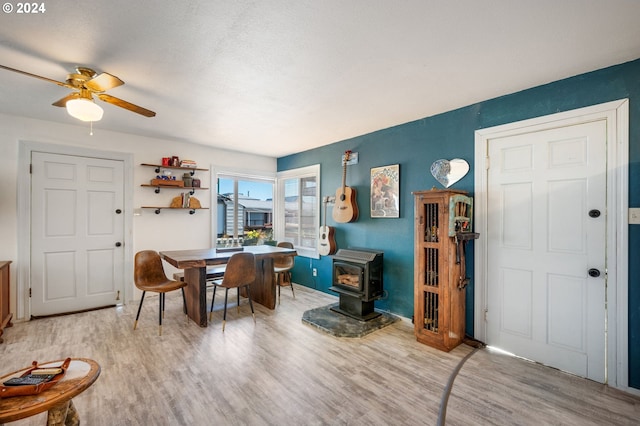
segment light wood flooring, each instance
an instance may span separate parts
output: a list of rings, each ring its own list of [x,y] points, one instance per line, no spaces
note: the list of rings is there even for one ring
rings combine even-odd
[[[225,333],[221,331],[221,312],[218,303],[212,324],[206,329],[185,321],[179,292],[168,296],[162,337],[157,334],[157,297],[147,297],[137,331],[132,330],[137,304],[78,314],[19,323],[5,330],[5,342],[0,344],[1,374],[28,366],[34,360],[43,361],[74,357],[92,358],[102,366],[101,375],[93,386],[73,400],[84,425],[435,425],[447,380],[460,361],[474,349],[463,344],[449,353],[439,351],[414,341],[412,323],[404,320],[359,339],[333,337],[301,322],[303,311],[333,303],[337,298],[296,285],[296,299],[286,287],[282,292],[282,304],[272,311],[256,304],[257,324],[253,323],[246,299],[242,300],[240,314],[230,308]],[[473,354],[463,366],[454,383],[446,411],[446,425],[637,425],[640,421],[640,398],[530,362],[483,349]],[[16,422],[10,425],[44,425],[46,413]]]

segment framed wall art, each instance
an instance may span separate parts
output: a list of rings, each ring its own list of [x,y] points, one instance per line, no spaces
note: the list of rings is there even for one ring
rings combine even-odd
[[[400,194],[399,188],[400,176],[400,164],[391,165],[373,168],[371,170],[371,218],[399,218]]]

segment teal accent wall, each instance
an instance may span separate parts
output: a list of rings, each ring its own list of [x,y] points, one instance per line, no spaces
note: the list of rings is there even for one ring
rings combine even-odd
[[[470,172],[452,188],[468,191],[472,196],[474,189],[474,134],[476,130],[621,99],[628,98],[630,108],[629,151],[629,207],[640,207],[640,59],[478,103],[452,111],[363,135],[322,147],[277,159],[279,171],[321,163],[321,192],[323,196],[332,195],[341,184],[342,172],[341,157],[346,149],[359,153],[359,163],[348,167],[347,184],[356,189],[360,216],[357,222],[345,224],[334,224],[329,210],[327,224],[336,227],[336,240],[338,247],[367,247],[384,251],[384,278],[385,298],[376,302],[376,308],[411,318],[413,314],[413,207],[412,191],[441,187],[430,174],[430,165],[437,159],[463,158],[470,163]],[[640,261],[640,225],[629,225],[629,262],[628,305],[629,321],[629,385],[640,389]],[[400,163],[400,219],[372,219],[369,214],[369,180],[371,168]],[[298,258],[292,275],[295,282],[329,293],[331,278],[331,258],[323,257],[319,259]],[[473,280],[467,288],[466,329],[469,334],[473,333],[474,285]],[[468,247],[467,272],[473,277],[473,247],[471,243]],[[311,271],[314,267],[318,269],[318,277],[313,277]]]

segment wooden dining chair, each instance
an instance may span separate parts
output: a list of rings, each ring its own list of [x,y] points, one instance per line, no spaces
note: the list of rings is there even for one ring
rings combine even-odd
[[[274,259],[274,268],[276,283],[278,290],[278,304],[280,304],[280,288],[284,286],[290,286],[292,292],[293,298],[295,298],[295,294],[290,272],[294,265],[294,256],[281,256]],[[277,244],[278,247],[293,249],[293,244],[289,242],[284,241]]]
[[[184,313],[187,314],[187,306],[184,292],[185,282],[170,280],[166,275],[163,268],[162,261],[158,253],[152,250],[145,250],[136,253],[134,261],[134,282],[137,288],[142,290],[142,294],[133,329],[137,328],[138,321],[145,295],[147,291],[155,292],[159,293],[159,335],[162,335],[162,319],[164,315],[165,303],[165,294],[168,292],[181,289],[183,298]]]
[[[250,293],[250,285],[256,280],[256,272],[255,257],[253,253],[243,252],[239,252],[233,254],[229,259],[222,279],[211,281],[214,285],[213,294],[209,319],[211,322],[216,292],[217,287],[225,287],[225,297],[222,330],[224,333],[226,322],[228,295],[229,289],[233,288],[237,288],[237,308],[239,313],[240,297],[240,292],[242,288],[246,288],[247,296],[251,310],[254,322],[255,324],[255,314]]]

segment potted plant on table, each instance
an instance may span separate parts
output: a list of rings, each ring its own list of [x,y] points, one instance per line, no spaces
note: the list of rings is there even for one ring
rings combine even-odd
[[[245,246],[257,245],[260,237],[260,231],[258,230],[251,230],[244,233],[243,244]]]
[[[249,230],[244,233],[243,245],[247,246],[250,245],[259,245],[263,244],[272,245],[276,246],[276,242],[272,238],[272,234],[271,230]]]

